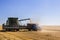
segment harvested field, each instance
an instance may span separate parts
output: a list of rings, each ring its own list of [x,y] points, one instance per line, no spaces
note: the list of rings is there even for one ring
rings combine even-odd
[[[51,32],[50,30],[50,32],[42,31],[36,31],[38,32],[34,31],[36,32],[32,31],[27,32],[29,31],[25,32],[0,32],[0,40],[60,40],[60,32],[58,31]]]

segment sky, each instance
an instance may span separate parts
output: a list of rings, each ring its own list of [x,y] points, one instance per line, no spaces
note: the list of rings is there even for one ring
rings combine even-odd
[[[1,24],[5,23],[8,17],[18,17],[20,19],[29,18],[33,19],[31,20],[38,23],[41,25],[60,25],[60,0],[0,0],[0,24]]]

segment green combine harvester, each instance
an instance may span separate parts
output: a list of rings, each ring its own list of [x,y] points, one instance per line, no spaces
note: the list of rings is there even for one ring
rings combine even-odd
[[[38,29],[37,28],[37,24],[31,23],[27,23],[27,25],[20,25],[20,23],[19,22],[27,20],[30,20],[30,18],[26,19],[17,20],[19,19],[15,17],[9,17],[7,21],[6,20],[6,24],[2,24],[2,26],[3,30],[8,31],[19,31],[21,29],[28,29],[28,31],[37,31]]]

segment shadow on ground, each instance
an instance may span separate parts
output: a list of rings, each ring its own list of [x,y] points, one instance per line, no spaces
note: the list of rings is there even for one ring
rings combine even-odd
[[[10,31],[0,30],[0,32],[29,32],[29,31]],[[31,32],[33,31],[30,31],[30,33]]]

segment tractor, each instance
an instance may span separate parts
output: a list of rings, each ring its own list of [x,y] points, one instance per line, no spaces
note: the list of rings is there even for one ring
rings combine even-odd
[[[2,24],[2,26],[3,30],[8,31],[19,31],[21,29],[27,29],[29,31],[33,30],[31,31],[37,31],[38,29],[37,28],[37,24],[32,23],[26,23],[28,24],[26,25],[21,25],[21,23],[19,23],[19,22],[27,20],[30,20],[30,22],[32,21],[31,20],[30,18],[18,20],[18,18],[14,17],[8,17],[8,21],[7,19],[6,24]]]

